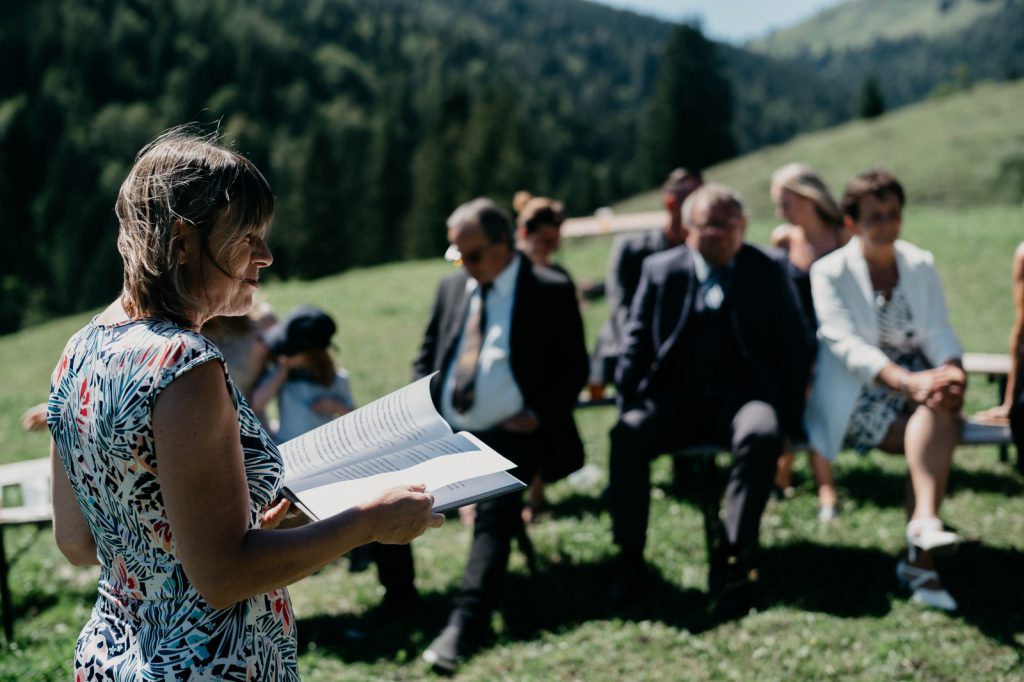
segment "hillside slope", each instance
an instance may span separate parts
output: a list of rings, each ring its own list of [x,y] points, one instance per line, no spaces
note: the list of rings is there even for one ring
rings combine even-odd
[[[768,191],[770,175],[775,168],[792,161],[804,161],[819,170],[837,195],[851,175],[872,166],[883,165],[894,171],[905,184],[912,203],[965,207],[1006,202],[1020,203],[1024,189],[1024,118],[1020,113],[1024,98],[1024,79],[1005,84],[977,86],[970,91],[910,106],[872,121],[858,121],[798,137],[785,144],[769,147],[716,166],[706,172],[709,178],[732,185],[742,192],[754,217],[763,218],[773,213]],[[649,192],[617,205],[617,211],[650,210],[659,206],[657,192]]]
[[[866,47],[877,40],[896,40],[913,37],[934,37],[954,34],[983,17],[997,12],[1003,7],[1001,0],[877,0],[851,0],[828,9],[796,25],[776,31],[763,38],[751,42],[747,47],[753,51],[776,57],[792,57],[800,55],[817,56],[827,51]]]

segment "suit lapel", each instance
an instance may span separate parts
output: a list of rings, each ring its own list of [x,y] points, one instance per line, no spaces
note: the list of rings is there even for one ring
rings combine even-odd
[[[680,312],[672,332],[662,342],[656,355],[660,359],[664,358],[677,341],[684,327],[693,305],[694,293],[696,289],[696,277],[691,254],[689,248],[679,249],[679,258],[674,266],[667,276],[665,296],[667,297],[674,290],[679,291],[680,300],[676,303],[669,301],[665,302],[678,307]],[[659,305],[659,314],[664,314],[661,309]]]
[[[445,336],[443,340],[443,362],[442,367],[447,367],[450,363],[465,324],[466,317],[471,296],[471,292],[467,286],[468,276],[463,276],[455,281],[447,305],[453,316],[445,326]]]

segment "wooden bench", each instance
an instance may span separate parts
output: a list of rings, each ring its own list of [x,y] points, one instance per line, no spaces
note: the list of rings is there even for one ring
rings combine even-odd
[[[715,462],[717,455],[723,451],[721,446],[714,444],[698,444],[669,454],[673,456],[692,460],[694,464],[693,470],[700,493],[700,501],[703,517],[706,547],[709,562],[717,538],[720,519],[721,494],[717,467]],[[958,444],[963,445],[997,445],[1004,446],[1013,442],[1009,426],[989,424],[968,419],[963,422]],[[808,449],[807,444],[798,444],[792,449],[803,451]]]
[[[8,573],[16,558],[8,559],[3,537],[5,527],[29,525],[40,529],[52,524],[53,516],[50,494],[50,458],[40,458],[0,466],[0,605],[4,635],[8,643],[13,642],[13,615],[11,594],[9,590]]]
[[[720,520],[720,486],[715,459],[722,449],[718,444],[699,444],[670,453],[674,457],[690,460],[694,463],[693,471],[700,493],[700,503],[703,516],[706,548],[709,562],[716,542]],[[985,445],[999,445],[1001,461],[1007,461],[1006,450],[1013,441],[1009,425],[992,424],[966,419],[963,423],[958,443],[966,446]],[[964,357],[965,371],[1003,379],[1000,400],[1005,389],[1005,379],[1009,371],[1009,356],[968,353]],[[582,393],[577,403],[578,409],[611,405],[615,402],[614,397],[605,397],[595,400]],[[1018,452],[1018,468],[1024,474],[1024,460]],[[807,444],[798,444],[793,450],[808,450]]]

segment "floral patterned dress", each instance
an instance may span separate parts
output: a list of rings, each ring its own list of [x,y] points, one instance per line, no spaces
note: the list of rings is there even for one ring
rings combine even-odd
[[[898,417],[907,413],[912,406],[902,394],[880,384],[871,384],[862,388],[849,422],[844,444],[862,454],[866,454],[881,443]],[[879,329],[878,346],[892,362],[912,372],[922,371],[930,367],[914,334],[912,313],[908,297],[901,286],[897,285],[892,291],[889,300],[879,293],[874,300]]]
[[[212,341],[164,320],[145,319],[104,326],[94,320],[69,341],[52,376],[48,420],[60,457],[95,540],[101,568],[96,605],[78,640],[75,655],[75,680],[298,680],[295,626],[288,593],[285,588],[254,596],[223,609],[212,609],[188,580],[177,556],[158,482],[151,411],[158,394],[176,378],[202,363],[223,358]],[[225,379],[239,416],[240,434],[251,503],[249,527],[258,527],[261,510],[278,496],[283,469],[279,452],[226,373]]]

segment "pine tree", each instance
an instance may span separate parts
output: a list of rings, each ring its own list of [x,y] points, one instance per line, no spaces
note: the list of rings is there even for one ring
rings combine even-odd
[[[859,107],[859,117],[867,119],[871,119],[882,115],[886,109],[885,102],[879,84],[877,76],[874,72],[869,72],[865,79],[861,93]]]
[[[736,146],[731,130],[733,108],[731,86],[721,69],[714,44],[705,38],[698,26],[683,24],[675,29],[663,56],[648,118],[648,123],[641,142],[641,165],[648,183],[660,183],[668,172],[678,166],[701,169],[736,154]]]

